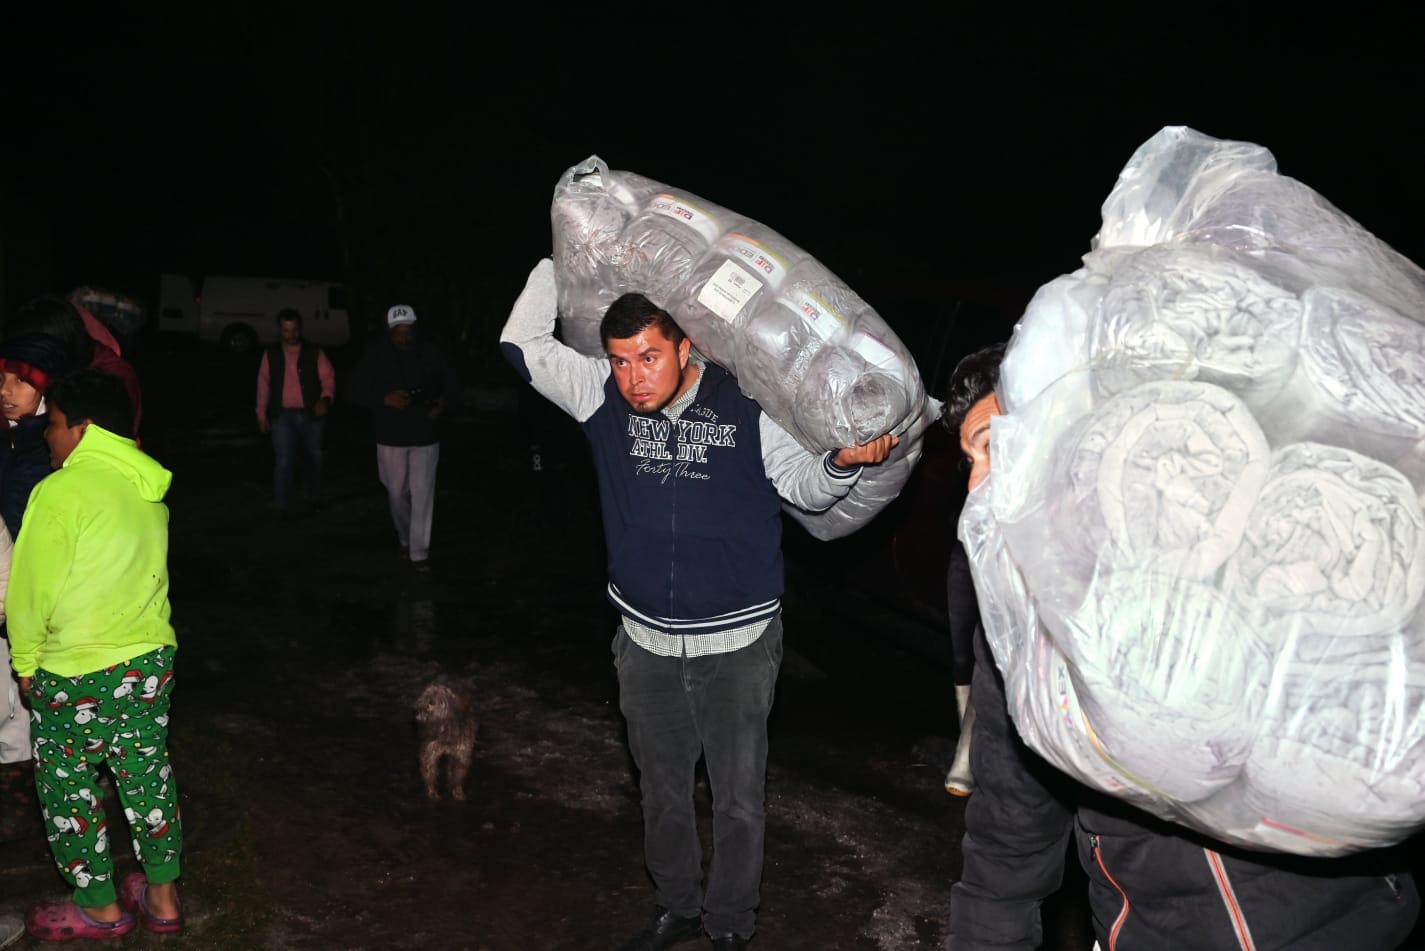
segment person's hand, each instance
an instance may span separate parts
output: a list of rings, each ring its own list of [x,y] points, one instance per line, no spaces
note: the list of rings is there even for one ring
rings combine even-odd
[[[403,410],[407,408],[410,404],[410,399],[408,393],[402,389],[388,391],[384,397],[383,402],[385,406],[392,408]]]
[[[30,706],[29,697],[30,697],[32,677],[18,677],[19,697],[27,708]]]
[[[845,447],[838,450],[833,458],[834,464],[841,468],[851,468],[855,466],[877,464],[885,460],[891,451],[899,442],[899,437],[889,433],[885,433],[859,446]]]
[[[324,417],[328,412],[331,400],[327,397],[323,396],[314,404],[313,411],[313,415],[318,418]]]
[[[444,403],[443,398],[436,398],[432,402],[428,411],[428,418],[433,420],[439,417],[443,411]]]
[[[265,413],[258,416],[258,424],[260,432],[264,435],[270,433],[271,426],[266,414]]]

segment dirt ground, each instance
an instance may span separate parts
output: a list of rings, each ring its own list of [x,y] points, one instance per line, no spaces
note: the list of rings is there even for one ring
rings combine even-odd
[[[359,949],[608,951],[645,924],[653,897],[641,860],[641,825],[633,770],[625,750],[609,648],[615,617],[602,600],[602,545],[591,485],[575,450],[544,434],[541,472],[531,471],[531,420],[506,388],[472,389],[443,443],[431,573],[419,575],[400,562],[363,415],[341,404],[329,421],[323,507],[283,519],[271,512],[270,452],[250,419],[251,366],[246,363],[178,353],[150,359],[146,376],[145,445],[173,471],[171,564],[173,613],[180,643],[171,737],[187,842],[181,889],[189,924],[179,937],[134,932],[114,946],[207,949]],[[772,720],[766,869],[756,947],[764,951],[901,951],[942,948],[950,887],[959,872],[963,804],[941,788],[956,736],[948,671],[890,634],[907,621],[836,590],[794,582],[786,598],[786,654]],[[437,676],[465,684],[474,696],[481,728],[466,801],[424,799],[418,777],[413,700]],[[38,825],[32,838],[0,846],[0,913],[63,894]],[[1084,951],[1092,945],[1076,861],[1068,861],[1066,887],[1046,908],[1046,949]],[[136,867],[126,846],[115,844],[119,874]],[[124,829],[122,814],[110,799],[111,829]],[[155,363],[192,372],[154,373]]]
[[[543,432],[542,471],[531,470],[531,416],[505,387],[473,387],[442,448],[431,573],[418,575],[400,561],[361,413],[340,404],[327,425],[324,505],[283,519],[271,512],[270,452],[251,421],[251,364],[180,352],[151,355],[145,375],[145,447],[172,470],[172,601],[180,645],[171,737],[187,841],[181,889],[189,924],[179,937],[134,932],[113,946],[207,949],[419,949],[608,951],[646,923],[653,895],[641,861],[641,828],[634,772],[625,750],[609,644],[616,618],[602,599],[602,545],[591,484],[576,450]],[[765,882],[755,947],[767,951],[901,951],[942,948],[950,887],[959,871],[963,805],[941,788],[956,737],[948,670],[892,634],[908,621],[830,587],[796,582],[786,597],[786,654],[772,720]],[[413,704],[423,685],[438,677],[463,683],[474,695],[481,728],[466,801],[427,801],[420,789]],[[0,846],[0,913],[64,893],[37,824],[33,837]],[[1045,908],[1047,950],[1084,951],[1092,946],[1076,861],[1067,861],[1065,889]],[[127,846],[115,844],[119,875],[136,867]],[[122,812],[109,798],[111,828],[123,830]],[[26,937],[17,948],[48,946]]]
[[[457,415],[442,450],[431,574],[419,576],[400,561],[362,415],[340,405],[328,424],[323,507],[282,520],[270,510],[270,453],[251,422],[251,368],[205,357],[192,375],[145,374],[145,447],[173,471],[171,565],[173,615],[180,643],[171,743],[188,841],[181,885],[189,926],[178,938],[131,933],[126,947],[309,949],[609,949],[645,924],[653,898],[641,861],[641,828],[634,774],[625,750],[609,646],[615,620],[602,598],[602,542],[586,473],[547,446],[544,471],[532,473],[527,435],[506,390],[476,394]],[[773,718],[765,887],[756,946],[765,950],[939,948],[957,859],[963,803],[946,795],[940,783],[954,745],[953,705],[945,672],[848,623],[844,610],[792,592],[787,597],[787,652]],[[413,703],[422,686],[439,675],[470,687],[482,722],[467,801],[427,801],[418,783]],[[64,893],[38,828],[32,839],[0,846],[1,912]],[[119,874],[135,867],[126,845],[115,845]],[[112,828],[124,829],[121,811],[109,800]]]

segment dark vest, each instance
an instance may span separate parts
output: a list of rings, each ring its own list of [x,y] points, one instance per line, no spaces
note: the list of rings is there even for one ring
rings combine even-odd
[[[321,395],[321,383],[317,367],[319,348],[303,341],[299,350],[297,364],[304,408],[310,412]],[[269,376],[268,416],[279,414],[283,408],[282,401],[285,384],[286,358],[280,342],[266,347]]]

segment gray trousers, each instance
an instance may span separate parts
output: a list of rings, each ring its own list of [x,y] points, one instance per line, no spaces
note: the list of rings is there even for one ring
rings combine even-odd
[[[657,903],[680,916],[702,915],[708,935],[737,934],[749,939],[754,933],[764,855],[767,724],[782,656],[782,622],[778,617],[752,645],[730,653],[692,658],[657,656],[635,645],[620,626],[612,644],[620,690],[620,708],[627,722],[629,748],[640,775],[646,866],[655,886]],[[704,758],[712,797],[713,849],[703,889],[702,852],[696,822],[695,767]]]

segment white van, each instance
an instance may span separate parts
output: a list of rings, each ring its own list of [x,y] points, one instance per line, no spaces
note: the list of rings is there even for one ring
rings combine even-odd
[[[162,331],[196,334],[199,340],[216,343],[231,353],[247,353],[279,339],[277,314],[286,307],[301,312],[304,338],[324,347],[339,347],[347,342],[351,335],[345,286],[329,281],[242,276],[212,275],[197,281],[183,274],[162,274],[160,280],[160,303],[157,328]]]

